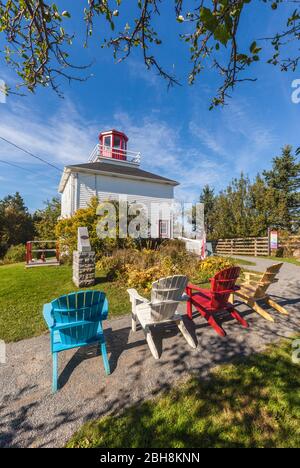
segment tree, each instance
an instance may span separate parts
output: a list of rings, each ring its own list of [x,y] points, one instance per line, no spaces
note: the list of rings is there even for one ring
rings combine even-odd
[[[284,219],[287,210],[285,197],[282,192],[273,187],[268,186],[267,182],[261,175],[257,175],[256,179],[252,182],[248,178],[241,174],[240,178],[233,179],[226,189],[214,196],[212,204],[210,198],[213,190],[205,188],[204,191],[205,195],[201,194],[201,200],[208,203],[205,209],[206,217],[210,220],[206,224],[208,237],[213,240],[225,238],[250,237],[266,236],[270,226],[279,226],[280,220]]]
[[[10,195],[1,200],[0,201],[0,256],[4,255],[10,246],[15,245],[23,244],[34,237],[34,227],[32,218],[28,211],[27,207],[25,206],[24,201],[18,191],[15,195]]]
[[[287,4],[281,0],[263,1],[271,16],[285,17],[285,26],[282,30],[274,32],[259,42],[254,38],[247,46],[243,45],[241,26],[241,18],[248,15],[256,3],[249,0],[204,0],[200,1],[174,0],[174,17],[182,26],[181,40],[187,42],[192,66],[188,79],[191,85],[203,69],[213,67],[221,77],[221,84],[212,102],[212,106],[223,104],[226,98],[235,86],[242,81],[255,79],[244,74],[248,67],[260,60],[263,42],[270,51],[266,57],[267,62],[275,66],[279,66],[282,71],[296,70],[300,59],[298,42],[300,29],[300,11],[293,1],[287,14]],[[68,33],[68,21],[71,16],[71,12],[59,9],[57,5],[40,0],[10,0],[5,2],[0,0],[0,30],[3,36],[3,53],[7,63],[13,67],[21,80],[21,84],[33,91],[39,86],[49,86],[59,93],[59,76],[71,80],[84,80],[81,71],[87,67],[72,64],[69,57],[73,36]],[[153,69],[166,80],[170,86],[178,83],[177,78],[162,65],[157,57],[157,48],[163,44],[156,24],[162,4],[168,5],[170,0],[133,0],[129,3],[121,0],[116,0],[115,6],[107,0],[86,0],[83,17],[86,24],[86,34],[85,47],[93,32],[101,36],[102,47],[112,47],[114,57],[119,61],[126,59],[134,50],[140,50],[143,62],[148,69]],[[104,24],[99,24],[98,17],[109,25],[112,31],[111,35],[101,32],[107,30]],[[285,49],[289,55],[283,56]]]
[[[211,189],[207,184],[203,189],[202,193],[200,196],[200,202],[204,204],[204,217],[206,232],[206,233],[209,239],[212,234],[213,230],[213,212],[215,204],[215,198],[214,189]]]
[[[120,226],[119,219],[119,203],[111,201],[109,203],[114,207],[116,214],[116,237],[100,238],[97,231],[98,224],[103,220],[107,219],[107,214],[105,211],[103,215],[99,215],[101,208],[105,206],[105,202],[99,203],[98,197],[93,197],[90,202],[88,207],[77,210],[72,217],[59,220],[55,228],[56,236],[60,241],[61,250],[64,254],[66,252],[70,255],[73,251],[77,249],[78,233],[78,228],[84,226],[88,228],[89,236],[92,248],[96,253],[98,259],[101,256],[112,252],[114,249],[128,247],[133,245],[132,239],[128,237],[121,238],[118,234]]]
[[[279,221],[284,215],[286,208],[284,197],[275,188],[267,186],[268,185],[261,175],[258,174],[254,182],[249,186],[249,194],[251,206],[251,216],[250,235],[255,237],[266,236],[269,228],[273,226],[278,226]]]
[[[49,200],[45,202],[45,208],[42,210],[37,210],[34,214],[34,223],[38,239],[43,240],[52,240],[56,237],[55,230],[58,219],[61,214],[61,203],[59,197],[54,197],[50,202]]]
[[[274,158],[273,161],[273,165],[271,170],[262,172],[269,187],[273,188],[277,193],[275,195],[278,206],[277,213],[277,227],[291,231],[298,231],[300,224],[300,164],[292,153],[292,147],[288,145],[282,149],[282,155]]]

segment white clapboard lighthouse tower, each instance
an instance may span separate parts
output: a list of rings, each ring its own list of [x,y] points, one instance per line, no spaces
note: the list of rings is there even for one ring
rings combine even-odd
[[[128,203],[142,203],[148,207],[169,204],[171,208],[174,203],[174,187],[179,184],[175,181],[141,169],[141,154],[128,149],[128,138],[123,132],[115,130],[101,132],[99,136],[99,142],[91,153],[87,163],[65,166],[58,190],[62,195],[62,217],[70,217],[80,208],[87,207],[92,197],[97,197],[100,201],[119,200],[120,195],[126,195]],[[162,215],[156,220],[156,225],[151,227],[151,237],[173,237],[173,226],[172,213],[168,216]]]

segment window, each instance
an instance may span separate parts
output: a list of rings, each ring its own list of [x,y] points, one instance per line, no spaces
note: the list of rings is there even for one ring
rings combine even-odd
[[[168,238],[169,236],[169,221],[165,220],[160,220],[159,223],[159,237],[162,238]]]
[[[120,148],[121,150],[122,146],[122,141],[120,137],[116,135],[114,137],[114,148]]]
[[[104,146],[107,147],[111,147],[111,136],[105,136],[104,139]]]

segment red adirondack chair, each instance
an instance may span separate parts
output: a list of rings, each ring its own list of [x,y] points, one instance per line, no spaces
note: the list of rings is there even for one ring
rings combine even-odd
[[[190,319],[192,319],[192,307],[194,306],[197,310],[208,322],[220,336],[226,336],[226,332],[224,330],[217,322],[214,316],[217,312],[228,311],[234,319],[240,322],[243,327],[248,328],[249,324],[245,321],[235,309],[232,303],[228,302],[231,295],[239,288],[236,283],[241,271],[239,267],[232,267],[219,272],[210,280],[211,284],[211,289],[209,290],[203,289],[195,285],[189,283],[186,289],[187,294],[190,298],[187,302],[187,314]],[[193,291],[197,291],[194,294]]]

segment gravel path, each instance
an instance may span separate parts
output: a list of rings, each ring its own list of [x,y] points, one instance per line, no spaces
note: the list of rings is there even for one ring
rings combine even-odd
[[[213,366],[228,361],[237,356],[245,356],[263,349],[266,344],[299,331],[300,277],[300,270],[297,266],[285,264],[278,283],[273,291],[279,302],[286,305],[291,315],[286,318],[276,313],[276,323],[269,323],[243,305],[239,306],[239,310],[244,313],[251,327],[245,331],[236,321],[229,320],[223,325],[228,333],[228,337],[221,339],[199,315],[193,322],[187,321],[187,325],[197,335],[198,347],[195,351],[189,347],[174,327],[157,328],[155,338],[164,351],[159,362],[153,359],[147,347],[141,329],[136,333],[130,332],[130,317],[126,316],[107,323],[105,333],[107,339],[109,356],[112,373],[109,377],[105,376],[101,356],[98,356],[96,347],[85,348],[60,354],[59,358],[60,380],[61,389],[56,395],[51,394],[51,357],[49,349],[49,336],[45,335],[35,338],[7,345],[7,363],[0,366],[0,447],[62,447],[70,437],[85,421],[122,410],[126,406],[150,397],[167,388],[177,380],[185,377],[192,373],[197,373],[202,379]],[[264,268],[267,260],[255,259],[257,266],[252,269],[260,270]]]

